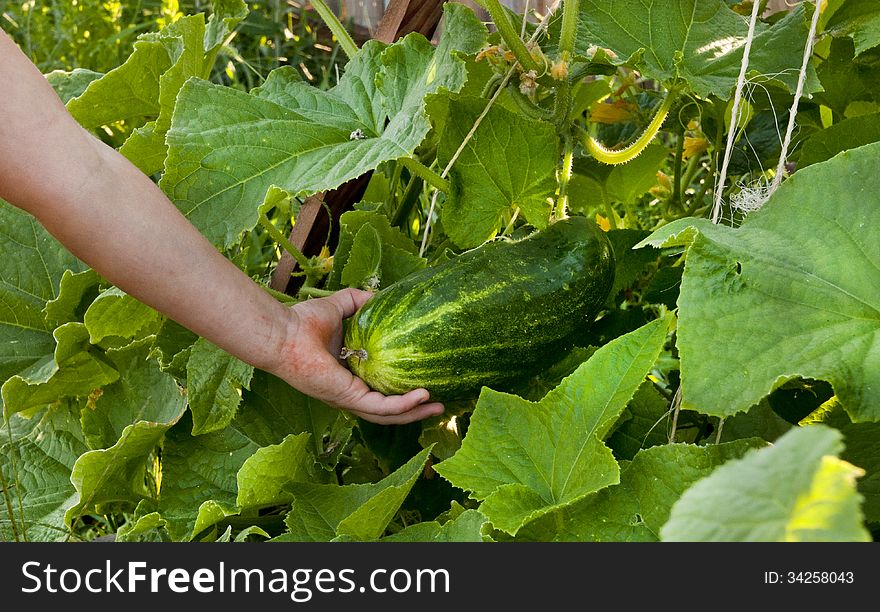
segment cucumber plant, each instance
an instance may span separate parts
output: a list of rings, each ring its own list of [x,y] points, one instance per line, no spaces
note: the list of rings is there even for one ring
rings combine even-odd
[[[873,539],[880,516],[875,452],[880,406],[877,182],[880,42],[871,26],[880,13],[852,0],[823,3],[782,185],[758,211],[736,198],[773,179],[798,80],[814,2],[761,17],[749,35],[750,0],[682,0],[634,3],[563,0],[550,15],[515,15],[496,0],[482,0],[491,28],[460,3],[447,3],[436,44],[415,33],[392,44],[355,42],[321,0],[313,0],[346,59],[338,75],[318,87],[294,66],[283,66],[251,82],[228,83],[217,68],[249,10],[242,0],[226,0],[140,37],[131,55],[113,71],[56,73],[49,77],[71,112],[88,130],[111,130],[122,153],[149,175],[202,233],[255,280],[266,285],[283,251],[292,253],[304,278],[295,295],[273,294],[289,303],[353,286],[378,290],[376,302],[349,322],[348,363],[368,380],[378,354],[418,350],[438,356],[413,382],[437,382],[435,394],[449,393],[446,414],[407,426],[379,427],[355,420],[238,361],[99,279],[22,213],[2,203],[2,250],[17,256],[0,258],[1,334],[0,375],[5,427],[0,436],[1,538],[28,540],[87,539],[111,531],[120,540],[746,540]],[[366,193],[340,217],[323,254],[306,258],[286,238],[305,198],[370,174]],[[542,259],[542,240],[567,231],[596,247],[586,259]],[[595,284],[594,300],[573,318],[564,292],[540,293],[540,283],[562,278],[565,285]],[[733,136],[719,224],[708,219],[728,134]],[[747,37],[752,43],[739,121],[731,121],[731,102]],[[137,87],[149,112],[133,113],[115,103],[125,87]],[[437,291],[421,301],[405,290],[448,282],[449,296]],[[481,359],[454,361],[473,339]],[[768,498],[761,507],[730,503],[730,490],[741,499]],[[442,331],[419,327],[435,315]],[[491,375],[514,367],[517,380]]]

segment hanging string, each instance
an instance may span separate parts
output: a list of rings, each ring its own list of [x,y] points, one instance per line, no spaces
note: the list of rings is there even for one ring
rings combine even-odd
[[[750,20],[748,34],[745,42],[739,75],[735,90],[731,115],[731,124],[729,128],[725,152],[719,177],[715,190],[715,199],[712,214],[712,223],[719,223],[722,207],[722,199],[729,162],[731,157],[736,133],[740,118],[739,111],[743,89],[745,84],[750,51],[755,32],[760,4],[760,0],[754,0]]]
[[[789,147],[794,129],[799,100],[802,95],[809,61],[812,53],[818,26],[818,21],[821,11],[821,0],[815,0],[815,7],[808,36],[794,99],[789,115],[789,120],[776,172],[769,190],[768,197],[774,192],[781,182],[785,171],[785,165]]]
[[[743,211],[757,210],[767,201],[780,184],[785,175],[785,166],[796,122],[796,118],[799,101],[802,96],[809,63],[814,47],[822,0],[815,0],[815,6],[805,46],[802,63],[792,105],[789,111],[789,118],[775,174],[770,184],[763,183],[755,187],[744,187],[731,205]],[[727,146],[713,206],[712,219],[713,223],[719,223],[722,206],[722,198],[726,173],[735,133],[735,121],[732,125],[728,137]],[[744,86],[748,52],[754,33],[758,1],[753,7],[749,36],[746,44],[735,96],[732,117],[737,117],[739,97]]]

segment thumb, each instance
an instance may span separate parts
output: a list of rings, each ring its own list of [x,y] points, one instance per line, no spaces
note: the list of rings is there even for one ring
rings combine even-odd
[[[322,299],[333,303],[339,311],[342,318],[346,318],[350,317],[365,303],[374,295],[370,292],[349,288],[337,292],[332,295]]]

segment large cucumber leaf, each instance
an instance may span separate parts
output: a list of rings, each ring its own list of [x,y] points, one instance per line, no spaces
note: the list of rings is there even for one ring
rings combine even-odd
[[[449,174],[452,189],[443,207],[442,220],[445,231],[459,247],[468,248],[479,246],[501,229],[505,213],[509,216],[517,210],[536,228],[546,227],[550,215],[552,198],[557,188],[556,174],[558,141],[555,128],[549,123],[530,119],[495,105],[489,111],[459,154]],[[438,161],[444,168],[456,154],[487,105],[485,98],[446,98],[446,104],[436,104],[434,111],[444,125],[438,148]]]
[[[749,453],[741,459],[730,461],[687,490],[673,507],[668,522],[660,529],[663,541],[871,541],[860,508],[862,499],[856,490],[855,479],[864,471],[836,457],[843,449],[841,433],[820,424],[809,427],[794,429],[782,436],[774,445]]]
[[[622,465],[620,483],[597,492],[572,505],[559,509],[528,524],[517,535],[517,541],[658,541],[661,528],[668,519],[673,505],[688,488],[728,460],[741,457],[745,452],[764,443],[758,440],[739,440],[731,443],[702,446],[683,444],[669,444],[642,450],[632,460]]]
[[[497,528],[514,535],[527,521],[575,502],[594,492],[619,482],[619,465],[603,441],[657,359],[666,339],[671,319],[667,317],[652,322],[605,345],[539,402],[533,403],[517,396],[484,389],[479,398],[461,449],[450,458],[436,465],[434,469],[454,485],[471,492],[473,497],[482,501],[480,509]]]
[[[26,540],[31,541],[64,541],[73,536],[64,526],[64,513],[78,502],[78,495],[71,481],[71,475],[77,458],[88,450],[79,425],[79,402],[62,401],[28,419],[16,414],[9,416],[10,437],[5,426],[0,437],[0,469],[7,484],[12,512],[0,511],[0,541]]]
[[[259,208],[270,186],[275,185],[297,195],[333,188],[374,168],[384,162],[412,154],[431,128],[424,110],[424,97],[443,88],[455,91],[465,83],[465,65],[455,54],[477,52],[485,40],[485,29],[470,10],[458,4],[448,4],[444,32],[436,51],[424,37],[413,33],[390,47],[370,40],[349,63],[337,86],[325,92],[302,82],[292,69],[275,70],[263,86],[248,94],[193,78],[181,89],[167,137],[169,153],[160,185],[186,216],[216,245],[231,246],[242,232],[255,226]]]
[[[828,161],[800,170],[783,184],[761,210],[749,216],[738,229],[715,225],[704,219],[684,219],[660,228],[639,245],[688,245],[687,258],[679,300],[678,345],[681,359],[682,407],[717,416],[727,416],[744,411],[781,384],[796,377],[828,380],[853,421],[880,421],[880,208],[875,197],[880,190],[880,175],[875,171],[880,145],[876,143],[845,152]]]
[[[286,488],[294,497],[293,508],[284,521],[289,531],[276,539],[280,541],[329,541],[337,538],[367,541],[380,538],[421,474],[431,449],[426,448],[394,472],[378,483],[345,485],[300,483],[293,483]]]
[[[56,326],[44,319],[43,308],[58,296],[61,280],[66,271],[82,272],[86,267],[59,243],[30,215],[0,200],[0,287],[0,380],[4,380],[44,357],[52,354],[56,343],[52,333]]]
[[[209,73],[221,43],[238,22],[248,14],[244,0],[222,0],[213,2],[214,11],[207,23],[203,13],[182,17],[158,32],[141,35],[134,46],[134,52],[121,66],[91,81],[82,93],[67,101],[67,109],[84,127],[94,128],[120,121],[134,122],[136,128],[119,150],[145,173],[151,175],[161,170],[167,150],[164,137],[170,127],[172,114],[177,96],[185,81],[191,77],[204,77]]]
[[[684,79],[692,91],[703,97],[711,95],[727,98],[736,84],[748,31],[748,20],[731,10],[723,0],[643,0],[639,2],[617,2],[610,0],[586,0],[580,4],[577,43],[577,51],[586,55],[592,45],[613,50],[619,63],[626,63],[643,71],[645,76],[669,83],[678,78]],[[799,7],[771,26],[759,22],[750,52],[748,78],[779,81],[793,91],[801,65],[808,30],[803,9]],[[810,66],[806,91],[814,91],[818,84],[814,69]]]

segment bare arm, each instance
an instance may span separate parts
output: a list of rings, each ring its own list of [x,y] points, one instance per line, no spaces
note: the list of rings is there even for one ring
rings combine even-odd
[[[188,221],[153,182],[116,151],[100,142],[75,122],[45,79],[4,32],[0,31],[0,83],[4,83],[0,107],[0,197],[34,215],[46,229],[79,258],[118,287],[249,364],[277,375],[300,391],[378,423],[406,423],[442,412],[441,404],[427,403],[427,391],[416,390],[402,396],[385,396],[371,390],[337,361],[343,318],[351,316],[370,294],[348,289],[327,298],[306,301],[289,308],[279,303],[224,257]]]

